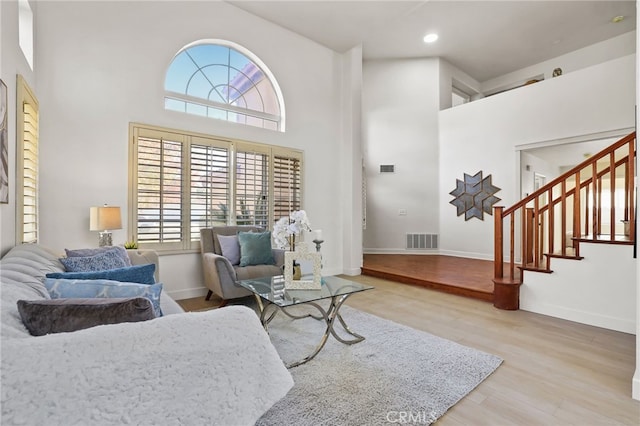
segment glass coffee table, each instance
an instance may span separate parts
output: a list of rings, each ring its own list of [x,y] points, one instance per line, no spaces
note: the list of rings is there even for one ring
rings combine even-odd
[[[301,290],[285,289],[283,276],[241,280],[239,284],[253,293],[256,299],[260,314],[260,320],[264,328],[268,331],[268,326],[279,311],[294,319],[311,317],[317,320],[324,320],[326,324],[326,329],[314,351],[301,360],[288,364],[287,369],[306,363],[315,357],[324,346],[330,334],[341,343],[350,345],[363,341],[364,337],[350,330],[339,312],[342,305],[349,296],[362,291],[373,289],[374,287],[365,285],[333,276],[322,277],[321,290]],[[288,307],[296,305],[307,305],[315,307],[319,312],[321,316],[317,316],[309,314],[299,316],[286,311]],[[334,327],[336,317],[340,323],[342,327],[353,339],[344,339],[337,334]],[[324,300],[330,300],[329,306],[325,309],[318,302]]]

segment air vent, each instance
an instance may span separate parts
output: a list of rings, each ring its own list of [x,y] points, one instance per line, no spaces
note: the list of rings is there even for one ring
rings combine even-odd
[[[395,169],[395,166],[393,165],[380,165],[380,173],[394,173]]]
[[[438,249],[438,234],[406,234],[406,249]]]

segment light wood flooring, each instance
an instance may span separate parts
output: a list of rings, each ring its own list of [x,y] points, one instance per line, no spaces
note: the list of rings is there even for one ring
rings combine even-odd
[[[454,406],[438,421],[436,425],[640,425],[640,402],[631,398],[631,382],[635,368],[635,336],[571,322],[524,311],[505,311],[494,308],[490,303],[436,291],[423,287],[397,283],[375,277],[359,276],[345,278],[375,286],[375,290],[359,293],[348,299],[347,304],[363,311],[502,357],[505,361],[495,372],[466,397]],[[179,301],[188,310],[211,309],[221,302],[214,299],[207,303],[202,298]],[[357,324],[349,324],[356,333]],[[411,350],[411,346],[396,350]]]

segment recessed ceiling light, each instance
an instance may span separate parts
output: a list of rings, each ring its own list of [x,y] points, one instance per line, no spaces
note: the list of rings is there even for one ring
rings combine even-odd
[[[423,40],[424,40],[425,43],[432,43],[438,40],[438,35],[434,33],[430,33],[425,36]]]
[[[620,15],[613,17],[611,21],[614,23],[618,23],[624,20],[625,17],[623,15]]]

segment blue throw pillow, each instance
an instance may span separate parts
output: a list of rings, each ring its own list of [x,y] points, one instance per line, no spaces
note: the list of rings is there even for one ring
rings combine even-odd
[[[261,232],[238,232],[238,238],[240,246],[240,266],[260,265],[269,264],[276,264],[272,253],[271,240],[271,231]]]
[[[74,257],[60,258],[61,263],[63,264],[67,272],[84,272],[97,271],[120,268],[128,266],[118,254],[114,251],[106,251],[96,255],[87,257]]]
[[[156,316],[162,316],[162,312],[160,306],[160,297],[163,287],[162,283],[151,284],[125,283],[116,281],[104,280],[79,280],[63,279],[45,278],[44,284],[48,291],[51,299],[70,298],[120,298],[145,297],[151,301]]]
[[[46,278],[54,278],[77,279],[87,280],[104,279],[114,281],[147,284],[151,284],[155,283],[155,274],[156,264],[145,264],[143,265],[138,265],[121,268],[100,271],[82,272],[72,272],[52,273],[46,274]]]
[[[132,266],[127,250],[121,246],[105,246],[103,247],[95,248],[75,249],[71,250],[69,249],[65,249],[66,255],[68,257],[88,257],[103,253],[107,251],[114,251],[124,262],[126,266]]]

